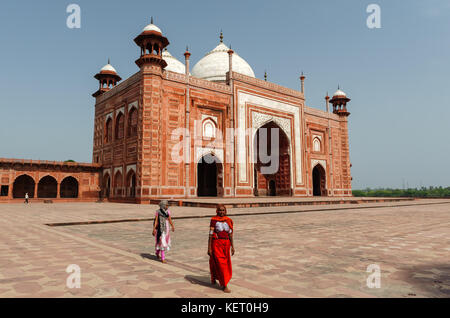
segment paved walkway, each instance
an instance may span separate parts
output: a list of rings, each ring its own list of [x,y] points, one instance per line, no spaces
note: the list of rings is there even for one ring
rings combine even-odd
[[[236,253],[233,259],[233,277],[230,283],[232,294],[227,294],[209,285],[208,258],[206,251],[209,218],[215,210],[204,208],[172,207],[176,230],[172,235],[173,248],[168,254],[168,264],[163,264],[155,260],[151,224],[156,206],[98,203],[38,204],[23,205],[11,204],[0,205],[0,297],[324,297],[450,297],[450,200],[419,200],[411,202],[253,208],[228,210],[235,223],[235,239]],[[65,270],[69,264],[77,264],[81,270],[81,288],[68,289],[66,282],[69,275]],[[372,264],[378,266],[381,272],[380,288],[369,288],[367,267]],[[114,220],[141,220],[137,222],[104,223],[80,225],[92,221],[104,222]],[[79,226],[48,226],[44,224],[80,222]]]

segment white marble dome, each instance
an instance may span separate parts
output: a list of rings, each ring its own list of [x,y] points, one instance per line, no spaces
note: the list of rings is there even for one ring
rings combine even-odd
[[[347,97],[346,93],[339,89],[334,93],[333,97]]]
[[[162,34],[162,33],[161,29],[152,23],[148,25],[143,29],[142,33],[143,32],[150,31],[154,31],[158,32]]]
[[[166,70],[178,73],[185,74],[186,70],[186,68],[184,64],[174,57],[166,50],[165,49],[163,53],[162,54],[163,59],[166,61],[167,65],[164,70]]]
[[[192,70],[192,74],[193,76],[211,81],[226,81],[226,74],[229,70],[229,57],[228,53],[229,49],[222,41],[217,47],[207,54],[196,64]],[[232,68],[234,72],[240,73],[248,76],[255,77],[254,71],[252,69],[249,64],[236,53],[234,53],[232,59]]]
[[[103,67],[100,71],[100,72],[104,71],[113,72],[117,74],[117,71],[115,69],[112,65],[108,63],[108,64]]]

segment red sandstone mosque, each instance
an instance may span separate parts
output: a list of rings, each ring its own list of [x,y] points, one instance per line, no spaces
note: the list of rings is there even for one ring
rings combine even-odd
[[[224,44],[222,33],[218,46],[208,53],[190,70],[190,53],[186,50],[184,64],[172,56],[166,49],[170,42],[152,20],[134,40],[141,53],[136,61],[139,71],[123,81],[109,61],[95,77],[99,82],[99,87],[95,94],[95,109],[93,163],[58,162],[14,159],[0,159],[0,202],[22,202],[26,193],[35,200],[78,201],[96,201],[100,199],[116,202],[148,203],[150,199],[171,198],[188,198],[202,196],[219,197],[288,196],[300,197],[317,196],[352,196],[348,136],[348,112],[346,106],[350,100],[340,88],[331,99],[326,95],[326,112],[305,106],[304,75],[300,77],[300,92],[256,78],[251,66],[235,52]],[[266,163],[257,156],[261,146],[271,154],[277,154],[277,170],[267,174],[264,170]],[[277,150],[270,143],[271,131],[278,131]],[[260,132],[267,128],[269,138],[263,139]],[[334,108],[329,112],[329,102]]]

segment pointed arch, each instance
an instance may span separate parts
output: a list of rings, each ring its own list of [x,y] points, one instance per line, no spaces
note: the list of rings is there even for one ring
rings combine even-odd
[[[318,163],[313,167],[312,172],[312,178],[313,192],[313,196],[325,196],[327,195],[326,182],[326,171],[322,164]]]
[[[111,183],[111,178],[109,173],[105,173],[107,174],[104,174],[102,182],[102,187],[104,191],[104,197],[108,198],[110,197]]]
[[[203,196],[216,197],[223,196],[224,191],[223,188],[223,165],[219,158],[212,152],[208,152],[201,157],[197,164],[197,196]]]
[[[138,115],[138,112],[136,107],[132,107],[128,114],[128,130],[127,135],[128,137],[132,137],[137,136]]]
[[[115,134],[115,139],[118,140],[122,139],[124,136],[124,120],[125,122],[124,116],[122,112],[121,112],[117,115],[116,119]]]
[[[319,137],[314,137],[313,142],[313,146],[312,144],[313,148],[312,146],[314,152],[321,152],[322,150],[322,145],[321,141]]]
[[[112,118],[107,118],[105,126],[105,143],[108,143],[112,141],[112,127],[113,123],[112,122]]]
[[[114,193],[117,195],[121,196],[122,194],[123,180],[123,176],[120,170],[117,170],[117,171],[114,176]]]
[[[22,175],[21,175],[16,178],[13,184],[13,198],[24,198],[27,192],[30,198],[34,198],[35,187],[36,185],[34,179],[30,176],[26,174]]]
[[[287,196],[292,195],[291,150],[290,140],[283,129],[277,124],[275,120],[269,120],[264,125],[260,126],[254,134],[253,143],[253,152],[254,194],[257,196]],[[272,144],[272,138],[274,133],[278,134],[278,140],[273,140],[277,143]],[[272,149],[273,145],[276,148]]]
[[[38,198],[56,198],[57,196],[57,180],[52,176],[48,175],[42,178],[41,178],[38,184]]]
[[[79,192],[79,183],[78,181],[75,177],[69,176],[65,178],[61,181],[60,188],[60,197],[63,198],[78,198]]]
[[[134,198],[136,195],[136,174],[134,170],[132,169],[130,169],[127,175],[126,182],[126,186],[128,190],[128,193],[129,197]]]

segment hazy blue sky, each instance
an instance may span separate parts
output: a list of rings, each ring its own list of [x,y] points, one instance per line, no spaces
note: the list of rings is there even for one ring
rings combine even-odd
[[[94,98],[90,96],[99,86],[93,77],[109,59],[124,80],[139,70],[134,62],[140,51],[133,41],[152,16],[170,42],[169,51],[182,62],[186,44],[191,49],[191,66],[217,45],[220,29],[224,32],[224,41],[251,65],[257,77],[262,78],[266,69],[269,81],[299,90],[299,74],[303,70],[306,76],[306,98],[308,106],[325,109],[324,97],[327,91],[332,94],[339,84],[352,100],[349,106],[350,155],[352,164],[353,188],[419,186],[439,185],[450,186],[449,144],[450,89],[450,0],[330,1],[216,1],[212,0],[178,1],[80,1],[11,1],[1,0],[0,5],[0,157],[91,162],[93,132]],[[366,24],[367,17],[366,8],[371,2],[381,6],[381,29],[369,29]],[[68,29],[66,8],[71,2],[81,6],[81,29]]]

